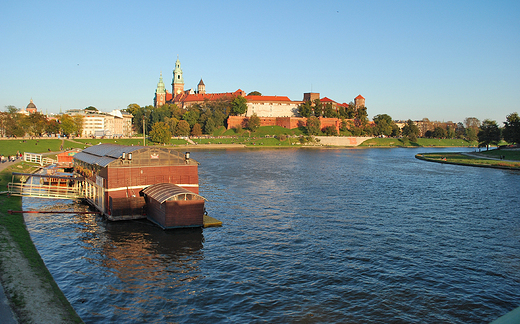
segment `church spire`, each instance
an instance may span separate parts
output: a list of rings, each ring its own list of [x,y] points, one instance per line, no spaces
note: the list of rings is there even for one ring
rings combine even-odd
[[[166,103],[166,92],[165,87],[162,76],[162,72],[161,71],[159,82],[158,82],[154,100],[154,104],[155,108],[162,106]]]
[[[172,87],[173,93],[174,96],[183,92],[184,92],[184,85],[183,74],[178,56],[175,64],[175,68],[173,71]]]
[[[156,93],[165,93],[165,85],[163,81],[162,72],[160,74],[160,78],[158,84],[157,83],[157,88]]]

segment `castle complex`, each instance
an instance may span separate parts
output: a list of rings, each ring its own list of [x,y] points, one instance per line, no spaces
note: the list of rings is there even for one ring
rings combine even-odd
[[[313,101],[318,98],[324,104],[330,103],[336,111],[341,107],[348,107],[348,103],[338,103],[326,97],[320,98],[320,93],[304,93],[303,101],[292,101],[286,96],[246,95],[244,91],[239,89],[234,92],[220,93],[207,93],[203,80],[201,79],[196,90],[190,89],[185,91],[184,84],[183,73],[181,67],[180,60],[177,58],[173,72],[172,85],[172,91],[167,91],[161,73],[155,93],[154,103],[154,107],[159,107],[165,104],[175,104],[182,108],[187,108],[193,104],[202,104],[207,100],[212,101],[226,99],[231,99],[237,96],[242,96],[246,98],[247,102],[247,109],[245,117],[255,114],[260,117],[298,117],[298,106],[305,101]],[[356,107],[365,106],[365,99],[360,95],[353,100]]]

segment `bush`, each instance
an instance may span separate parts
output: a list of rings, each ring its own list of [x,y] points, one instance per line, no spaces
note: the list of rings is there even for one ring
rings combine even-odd
[[[322,131],[326,136],[337,136],[338,134],[336,127],[335,127],[331,125],[330,126],[326,126]]]

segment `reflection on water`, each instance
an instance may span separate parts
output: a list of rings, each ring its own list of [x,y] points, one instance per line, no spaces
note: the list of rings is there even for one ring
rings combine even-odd
[[[111,322],[205,322],[314,322],[485,323],[520,305],[520,222],[517,212],[520,202],[520,173],[428,163],[414,159],[414,149],[367,149],[363,150],[240,150],[191,152],[200,163],[201,194],[210,200],[206,205],[210,214],[225,223],[221,228],[164,231],[145,221],[109,222],[98,216],[66,214],[47,215],[27,214],[26,220],[33,239],[49,269],[73,306],[86,323]],[[50,207],[48,200],[24,199],[24,208],[84,210],[86,206],[68,201],[54,201]]]
[[[169,300],[173,289],[177,298],[183,298],[182,288],[188,283],[199,278],[199,263],[203,258],[203,238],[202,229],[185,229],[173,231],[165,231],[145,221],[115,222],[107,222],[102,217],[94,215],[52,214],[26,214],[25,218],[35,242],[41,240],[45,242],[45,249],[39,248],[43,258],[69,300],[75,307],[86,322],[96,322],[110,319],[119,321],[123,312],[124,318],[141,321],[150,310],[147,306],[148,300]],[[24,198],[24,208],[84,211],[89,207],[85,205],[65,200],[60,201],[48,207],[49,200],[33,198]],[[83,307],[88,309],[88,315],[81,312]],[[114,313],[107,318],[107,311]]]

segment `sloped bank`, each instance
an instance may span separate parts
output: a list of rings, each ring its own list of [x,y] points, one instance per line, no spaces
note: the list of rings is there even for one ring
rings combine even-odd
[[[45,265],[31,239],[23,218],[23,214],[8,214],[8,210],[21,210],[22,205],[20,197],[8,197],[5,193],[0,196],[0,254],[0,277],[2,285],[19,322],[24,323],[82,323],[82,321],[63,294]],[[11,172],[15,170],[19,172],[27,172],[26,166],[19,163],[0,172],[0,184],[4,191],[11,178]]]

